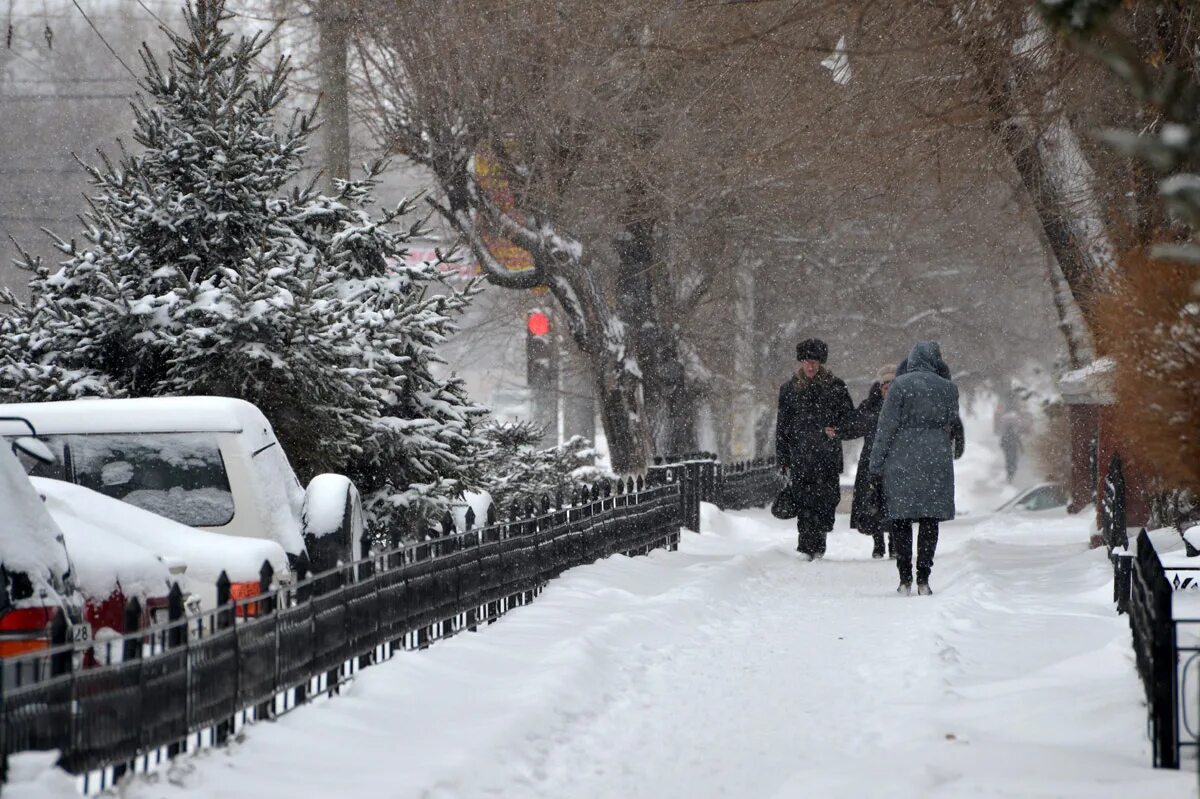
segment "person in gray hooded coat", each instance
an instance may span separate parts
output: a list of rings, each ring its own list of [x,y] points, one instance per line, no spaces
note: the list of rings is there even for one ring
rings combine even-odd
[[[946,371],[937,342],[917,342],[907,360],[907,372],[896,377],[881,410],[869,464],[870,472],[883,478],[886,517],[892,521],[900,583],[898,593],[911,594],[912,574],[912,524],[919,523],[917,574],[919,594],[932,594],[928,584],[937,543],[939,522],[955,518],[953,460],[961,451],[956,435],[961,428],[957,387],[938,371]]]

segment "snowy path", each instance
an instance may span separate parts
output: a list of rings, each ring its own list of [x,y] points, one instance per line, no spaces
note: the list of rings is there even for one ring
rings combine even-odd
[[[944,531],[930,598],[896,597],[894,565],[869,560],[869,540],[849,531],[831,535],[829,559],[808,565],[797,560],[789,527],[759,512],[725,515],[705,507],[706,534],[686,536],[680,552],[635,559],[618,558],[570,571],[534,603],[478,634],[460,637],[364,672],[343,696],[248,730],[245,740],[225,751],[208,752],[128,787],[130,797],[310,796],[463,797],[1017,797],[1194,796],[1195,774],[1152,771],[1125,621],[1115,617],[1109,604],[1110,572],[1102,554],[1084,549],[1082,523],[1053,516],[1006,527],[996,518],[954,523]]]

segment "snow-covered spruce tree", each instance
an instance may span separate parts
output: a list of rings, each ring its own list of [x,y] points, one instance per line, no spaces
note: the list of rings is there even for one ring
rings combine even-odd
[[[449,332],[472,291],[426,294],[440,276],[436,265],[402,266],[405,246],[415,231],[395,226],[407,205],[374,219],[367,212],[379,167],[327,198],[308,188],[292,188],[312,130],[312,114],[294,114],[281,126],[276,118],[286,98],[287,61],[263,75],[254,66],[269,41],[265,35],[234,40],[222,27],[227,18],[222,0],[199,0],[185,8],[186,32],[168,35],[172,44],[165,65],[144,50],[145,77],[134,107],[136,148],[87,168],[94,189],[80,242],[54,239],[65,260],[55,268],[27,256],[33,275],[28,304],[5,292],[12,314],[0,320],[0,392],[8,399],[34,400],[211,393],[248,399],[266,412],[293,464],[304,478],[323,471],[347,472],[358,483],[377,527],[439,516],[450,497],[473,485],[472,430],[476,415],[459,382],[434,378],[435,347]]]
[[[539,501],[542,496],[554,497],[560,490],[567,498],[576,489],[613,476],[593,465],[595,452],[587,439],[577,436],[559,446],[547,449],[538,448],[543,436],[543,429],[532,423],[491,421],[482,428],[482,438],[486,442],[481,458],[484,471],[482,485],[498,508],[508,508],[515,502]]]
[[[332,339],[341,343],[356,368],[356,383],[375,400],[374,413],[347,470],[362,493],[369,518],[377,532],[405,527],[415,534],[423,524],[441,519],[449,498],[478,485],[481,474],[480,449],[487,444],[476,431],[487,411],[469,402],[463,381],[434,374],[443,362],[436,348],[456,331],[455,320],[478,290],[478,283],[459,291],[429,292],[430,288],[444,282],[437,263],[405,263],[405,246],[420,228],[402,228],[396,224],[412,210],[407,203],[374,219],[368,212],[382,164],[374,164],[362,179],[342,184],[338,197],[310,196],[295,202],[290,224],[337,277],[335,300],[338,321]]]

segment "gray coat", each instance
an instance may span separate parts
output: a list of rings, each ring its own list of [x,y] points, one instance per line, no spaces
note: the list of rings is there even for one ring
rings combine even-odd
[[[934,519],[949,520],[955,516],[953,459],[956,452],[951,432],[959,424],[958,389],[949,380],[939,376],[940,350],[936,342],[917,342],[908,358],[908,372],[895,378],[881,411],[870,459],[870,472],[883,477],[886,518],[894,520]]]

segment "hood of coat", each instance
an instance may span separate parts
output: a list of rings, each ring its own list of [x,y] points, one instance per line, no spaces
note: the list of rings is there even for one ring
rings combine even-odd
[[[933,373],[948,379],[948,369],[942,357],[939,344],[934,341],[922,341],[915,344],[908,357],[902,364],[902,372],[916,372],[920,371]]]

